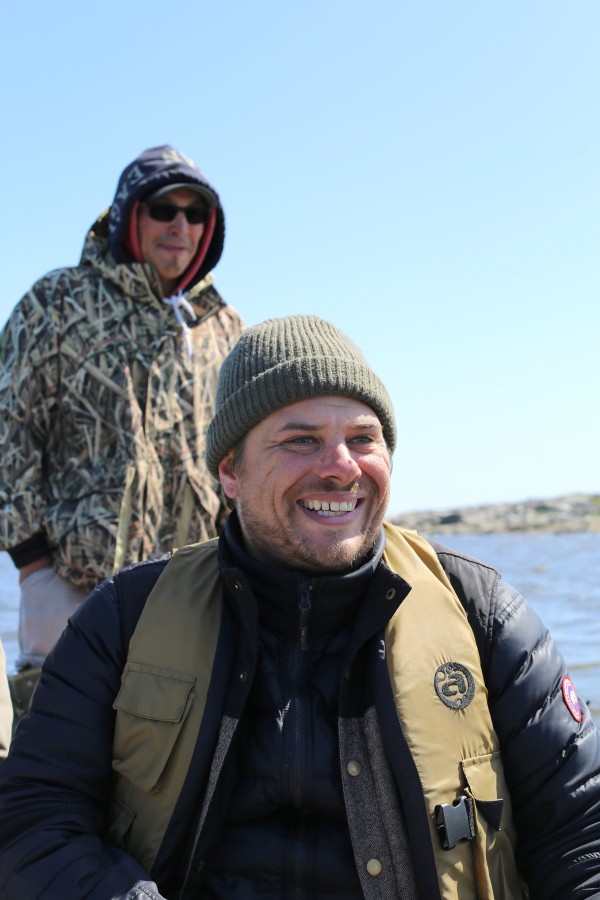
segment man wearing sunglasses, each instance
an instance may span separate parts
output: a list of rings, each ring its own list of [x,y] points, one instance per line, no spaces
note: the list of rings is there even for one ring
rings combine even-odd
[[[111,207],[101,214],[87,234],[79,266],[56,270],[34,284],[12,313],[0,338],[0,549],[8,551],[19,571],[21,588],[18,675],[11,679],[17,712],[25,706],[38,669],[75,608],[98,581],[127,564],[187,542],[214,536],[225,510],[219,487],[204,464],[205,432],[213,413],[213,398],[220,363],[242,332],[242,320],[215,290],[210,274],[222,254],[225,226],[220,198],[193,161],[171,146],[160,146],[145,151],[122,172]]]

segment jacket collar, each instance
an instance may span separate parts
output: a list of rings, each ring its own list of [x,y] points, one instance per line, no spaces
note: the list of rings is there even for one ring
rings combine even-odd
[[[248,554],[245,548],[237,514],[234,510],[228,519],[220,543],[220,564],[225,568],[234,568],[243,571],[257,600],[260,620],[281,634],[293,636],[297,629],[297,616],[291,612],[296,610],[304,597],[310,605],[310,630],[313,638],[325,637],[355,619],[381,558],[385,543],[383,531],[379,535],[370,556],[358,570],[343,574],[315,576],[292,569],[271,567],[259,562]]]

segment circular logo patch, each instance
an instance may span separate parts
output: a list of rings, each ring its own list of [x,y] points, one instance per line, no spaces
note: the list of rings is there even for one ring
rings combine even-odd
[[[578,699],[574,684],[570,677],[565,675],[562,680],[562,692],[564,701],[572,716],[578,723],[582,721],[583,715]]]
[[[452,709],[462,709],[468,706],[474,697],[475,689],[474,679],[467,668],[457,662],[450,662],[440,666],[435,673],[434,684],[436,692],[440,700],[448,707]]]

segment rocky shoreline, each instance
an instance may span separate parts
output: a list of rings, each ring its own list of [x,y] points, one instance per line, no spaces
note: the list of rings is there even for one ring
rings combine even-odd
[[[549,532],[567,532],[600,531],[600,494],[575,494],[552,499],[529,499],[521,502],[484,505],[402,513],[392,518],[394,523],[420,532],[442,534],[471,534],[544,531]]]

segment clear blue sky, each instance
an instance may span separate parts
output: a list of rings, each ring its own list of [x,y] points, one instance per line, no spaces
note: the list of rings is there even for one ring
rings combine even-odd
[[[395,0],[284,0],[158,3],[154,0],[106,0],[101,5],[35,0],[6,6],[2,19],[1,97],[3,194],[1,323],[33,281],[54,267],[77,263],[88,225],[111,201],[121,168],[146,147],[169,142],[194,158],[220,192],[227,215],[226,248],[214,278],[223,295],[252,324],[270,316],[301,312],[318,313],[342,327],[358,344],[386,382],[395,403],[399,429],[390,512],[598,491],[599,421],[600,4],[596,2],[446,0],[418,3]]]

